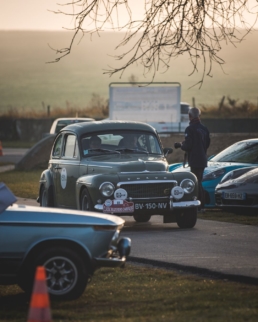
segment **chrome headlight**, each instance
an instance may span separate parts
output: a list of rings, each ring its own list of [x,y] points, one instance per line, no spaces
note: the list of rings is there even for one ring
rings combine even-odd
[[[180,184],[180,186],[184,191],[184,192],[189,194],[189,193],[193,192],[194,188],[195,188],[195,184],[192,180],[188,179],[184,179]]]
[[[213,180],[224,175],[226,171],[225,171],[224,167],[223,169],[218,169],[214,171],[204,175],[203,178],[202,182],[203,181]]]
[[[99,189],[102,195],[106,197],[109,197],[113,195],[115,189],[114,185],[110,182],[105,182],[100,185]]]

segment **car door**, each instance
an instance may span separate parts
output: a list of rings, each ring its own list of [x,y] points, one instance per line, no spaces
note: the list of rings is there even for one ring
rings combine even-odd
[[[61,155],[54,167],[55,174],[54,179],[55,183],[56,201],[58,207],[76,209],[76,180],[78,179],[79,173],[80,158],[79,156],[78,141],[76,135],[72,133],[65,133],[63,136],[63,142],[62,146]]]

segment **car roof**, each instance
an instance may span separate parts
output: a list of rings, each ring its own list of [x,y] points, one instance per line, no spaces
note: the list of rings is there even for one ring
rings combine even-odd
[[[91,121],[94,120],[92,121],[96,120],[92,118],[76,117],[69,117],[65,118],[59,118],[55,119],[55,121],[70,120],[84,120],[88,121],[87,120]]]
[[[71,123],[82,122],[89,122],[94,121],[96,120],[92,118],[74,117],[68,117],[64,118],[58,118],[54,120],[51,126],[50,130],[50,134],[55,134],[59,132],[61,130],[58,127],[58,126],[60,123],[70,121]],[[64,124],[63,127],[67,125],[65,124]]]
[[[155,128],[148,124],[140,122],[126,121],[112,121],[104,120],[102,121],[95,121],[87,123],[77,123],[69,125],[62,129],[60,132],[71,131],[76,133],[80,136],[86,132],[96,132],[100,131],[100,132],[108,130],[137,130],[146,131],[154,133],[156,133],[156,132]]]
[[[258,142],[258,138],[249,138],[251,139],[247,139],[239,141],[236,142],[229,146],[234,146],[232,145],[240,143],[245,142],[252,142],[250,143],[254,142]]]

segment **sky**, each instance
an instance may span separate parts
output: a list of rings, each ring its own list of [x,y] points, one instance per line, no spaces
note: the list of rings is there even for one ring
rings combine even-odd
[[[48,10],[57,10],[61,8],[57,3],[63,4],[70,1],[62,0],[0,0],[1,7],[0,14],[0,30],[62,30],[63,27],[71,28],[73,25],[71,18],[63,15],[58,15],[51,12]],[[140,17],[143,12],[143,0],[128,0],[129,3],[133,9],[134,18]],[[247,0],[251,7],[256,6],[258,11],[258,0]],[[123,19],[124,16],[122,12],[119,19]],[[72,10],[69,6],[67,10]],[[256,24],[257,28],[258,24]]]
[[[60,14],[55,14],[49,11],[55,11],[68,8],[66,9],[71,13],[71,6],[60,6],[57,4],[64,4],[70,1],[62,0],[0,0],[1,7],[0,14],[0,30],[62,30],[63,27],[71,28],[73,26],[73,22],[71,18]],[[142,6],[138,3],[142,0],[128,0],[132,7],[137,9],[134,14],[136,18],[143,13],[143,1]],[[127,17],[121,12],[120,18]]]

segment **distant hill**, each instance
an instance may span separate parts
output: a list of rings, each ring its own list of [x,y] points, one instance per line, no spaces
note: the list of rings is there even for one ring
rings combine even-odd
[[[86,107],[93,92],[108,98],[109,83],[120,81],[127,82],[131,74],[135,75],[138,81],[146,81],[150,79],[142,77],[143,72],[140,65],[131,67],[120,80],[119,75],[111,77],[103,74],[103,70],[118,63],[111,56],[115,54],[114,49],[123,35],[118,33],[104,32],[100,37],[94,36],[92,40],[86,35],[79,44],[75,43],[72,53],[58,63],[48,64],[46,63],[55,59],[55,53],[48,45],[55,48],[65,47],[69,44],[71,33],[65,32],[20,31],[0,31],[0,71],[1,75],[0,82],[0,112],[9,108],[21,108],[42,109],[42,102],[53,107],[65,107],[69,104],[76,107]],[[169,71],[163,74],[158,72],[155,82],[180,82],[182,86],[182,100],[191,103],[193,96],[197,105],[217,105],[223,95],[243,101],[247,100],[258,104],[258,61],[257,57],[258,47],[258,31],[251,33],[236,49],[231,45],[225,45],[222,52],[222,57],[225,61],[224,72],[218,66],[214,65],[213,78],[207,77],[201,89],[197,87],[189,89],[201,78],[201,72],[192,76],[188,76],[192,70],[188,58],[184,56],[171,62]]]

